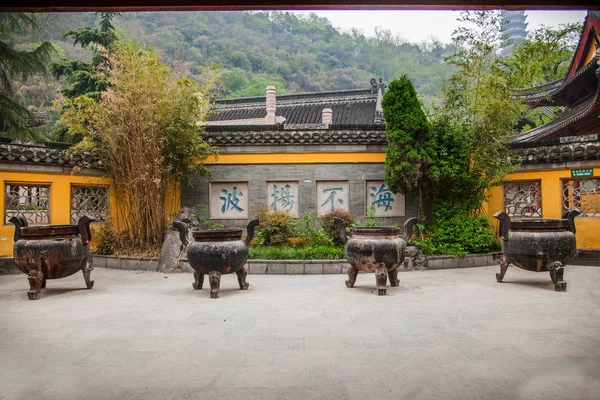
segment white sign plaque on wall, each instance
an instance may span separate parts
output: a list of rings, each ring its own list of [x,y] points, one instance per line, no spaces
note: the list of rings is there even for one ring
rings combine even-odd
[[[322,216],[332,211],[337,210],[349,211],[349,185],[348,181],[317,181],[317,215]]]
[[[267,182],[267,201],[269,209],[273,211],[281,211],[285,212],[292,217],[298,217],[298,182],[290,181],[281,181],[279,182]]]
[[[372,207],[375,212],[374,217],[398,217],[405,216],[405,197],[401,194],[393,194],[387,186],[384,181],[367,181],[366,192],[366,201],[367,207]]]
[[[210,210],[212,219],[248,219],[248,182],[214,182],[210,184]]]

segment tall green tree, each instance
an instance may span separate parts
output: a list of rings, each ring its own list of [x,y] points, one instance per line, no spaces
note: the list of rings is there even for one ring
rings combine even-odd
[[[457,140],[453,136],[460,135],[463,144],[460,155],[463,159],[460,171],[450,167],[441,171],[448,174],[439,179],[448,184],[456,180],[456,188],[462,188],[460,193],[448,200],[454,203],[459,202],[469,207],[471,212],[476,212],[486,195],[487,189],[501,182],[514,168],[507,145],[509,136],[513,134],[521,112],[521,103],[513,94],[521,82],[514,79],[505,65],[505,59],[500,54],[502,20],[498,11],[462,12],[460,20],[464,24],[453,33],[453,40],[458,50],[447,58],[447,62],[456,68],[442,91],[443,105],[436,112],[434,124],[437,128],[436,141],[438,146],[450,145]],[[447,198],[448,192],[439,192],[437,198]],[[444,152],[459,155],[451,148],[444,148]]]
[[[428,171],[435,157],[431,133],[431,127],[423,110],[414,87],[406,75],[402,75],[401,77],[392,81],[389,86],[382,101],[383,115],[386,122],[386,133],[388,144],[386,152],[386,165],[385,180],[388,186],[393,192],[398,193],[417,195],[419,199],[419,214],[423,207],[424,190],[428,182]]]
[[[0,134],[9,137],[27,139],[43,139],[43,135],[41,135],[31,128],[29,122],[32,116],[23,105],[18,103],[15,99],[15,93],[12,81],[18,77],[26,79],[37,74],[47,73],[46,66],[54,52],[54,46],[48,42],[44,42],[38,45],[32,50],[16,50],[11,44],[11,34],[27,28],[36,29],[35,19],[29,15],[21,13],[1,13],[0,18]]]
[[[71,37],[74,41],[74,45],[80,45],[84,48],[89,48],[95,53],[90,64],[79,60],[63,59],[60,63],[52,63],[51,70],[55,78],[59,79],[64,76],[69,86],[61,92],[69,99],[73,99],[81,95],[86,94],[92,98],[99,99],[100,93],[106,90],[110,83],[109,78],[101,74],[97,74],[95,71],[102,63],[106,62],[103,49],[111,50],[116,42],[118,37],[112,21],[118,13],[108,12],[99,13],[100,17],[99,28],[93,28],[86,26],[65,32],[65,36]]]

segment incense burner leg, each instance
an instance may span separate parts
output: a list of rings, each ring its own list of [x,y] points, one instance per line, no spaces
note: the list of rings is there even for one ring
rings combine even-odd
[[[93,288],[94,282],[91,278],[91,273],[93,269],[92,263],[88,261],[90,260],[85,260],[82,267],[82,271],[83,275],[86,285],[87,289],[89,289]]]
[[[42,283],[45,279],[43,272],[41,270],[33,269],[29,271],[27,278],[31,289],[27,292],[29,300],[36,300],[40,298],[40,294],[42,286]]]
[[[41,283],[41,289],[42,289],[46,288],[46,278],[44,278]]]
[[[395,287],[399,286],[398,272],[398,268],[396,268],[388,272],[388,275],[390,283],[391,287]]]
[[[548,267],[549,272],[556,291],[566,291],[567,282],[565,282],[563,278],[564,276],[564,266],[560,261],[556,261],[551,263]]]
[[[387,285],[388,272],[386,268],[384,267],[380,267],[375,271],[376,283],[377,283],[378,295],[385,295],[387,294],[387,290],[386,283]]]
[[[214,299],[219,298],[219,291],[220,285],[221,273],[220,273],[216,271],[211,271],[209,274],[209,281],[211,288],[210,294],[210,298]]]
[[[203,286],[204,280],[204,274],[203,274],[199,272],[195,271],[194,274],[195,281],[192,285],[194,290],[201,290]]]
[[[349,279],[345,281],[346,286],[349,288],[353,288],[358,274],[358,269],[353,266],[349,266],[347,269],[347,272]]]
[[[496,273],[496,278],[497,282],[502,282],[505,274],[510,263],[503,257],[501,261],[500,262],[500,273]]]
[[[249,283],[247,283],[246,278],[248,273],[246,268],[242,267],[240,270],[236,271],[238,281],[240,289],[241,290],[247,290],[249,287]]]

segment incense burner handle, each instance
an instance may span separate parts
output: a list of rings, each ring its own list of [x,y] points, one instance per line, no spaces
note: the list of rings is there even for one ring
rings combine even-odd
[[[418,217],[413,217],[408,219],[407,219],[404,224],[404,232],[405,232],[404,236],[404,240],[407,242],[412,237],[413,231],[413,227],[416,226],[418,230],[418,225],[419,221]]]
[[[574,235],[576,232],[575,224],[574,222],[574,218],[580,215],[581,215],[581,213],[575,209],[571,209],[566,211],[565,211],[562,216],[563,219],[568,219],[569,229]]]
[[[496,212],[493,216],[499,220],[500,222],[499,232],[500,236],[503,240],[508,240],[509,230],[510,221],[510,217],[504,212]]]
[[[188,234],[189,230],[187,224],[184,223],[180,221],[174,221],[173,224],[173,228],[177,229],[179,232],[181,242],[186,246],[189,244]]]
[[[15,225],[14,240],[14,242],[17,242],[21,237],[21,228],[29,226],[27,221],[24,217],[18,216],[14,216],[9,219],[9,222]]]
[[[260,223],[259,219],[255,219],[255,220],[250,221],[248,225],[247,226],[247,233],[246,240],[244,241],[246,245],[249,245],[252,239],[254,238],[255,234],[255,229],[259,224]]]
[[[92,222],[96,220],[84,215],[79,219],[78,224],[78,229],[81,236],[82,246],[87,246],[92,239],[92,236],[90,226],[91,221]]]
[[[336,226],[338,230],[339,236],[343,244],[347,243],[348,239],[346,231],[346,222],[342,219],[334,216],[333,221],[334,225]]]

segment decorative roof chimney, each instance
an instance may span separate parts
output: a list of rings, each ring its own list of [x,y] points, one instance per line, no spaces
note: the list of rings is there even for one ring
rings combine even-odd
[[[266,108],[267,114],[265,118],[265,123],[268,125],[272,125],[276,124],[276,118],[275,114],[276,110],[276,86],[267,86],[266,91]]]
[[[325,125],[329,126],[330,125],[333,123],[333,113],[331,108],[324,108],[322,111],[322,124]]]

